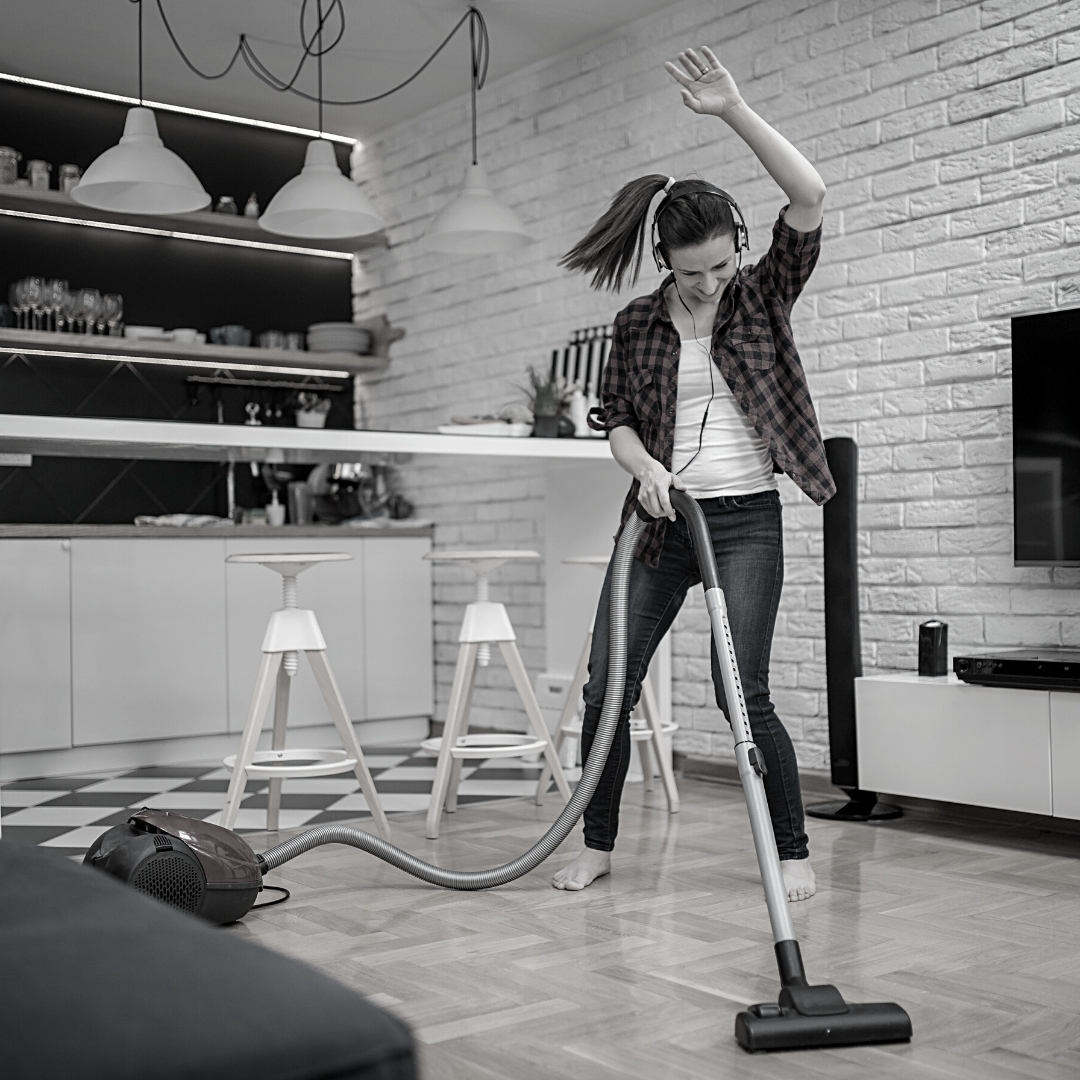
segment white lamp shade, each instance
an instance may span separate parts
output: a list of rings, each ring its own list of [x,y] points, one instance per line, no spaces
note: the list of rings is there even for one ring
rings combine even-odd
[[[134,107],[128,111],[123,135],[119,143],[104,152],[92,162],[71,194],[75,202],[102,210],[152,215],[187,213],[204,208],[210,203],[210,197],[192,170],[179,156],[165,147],[159,136],[154,113],[145,107]]]
[[[347,238],[375,233],[385,224],[370,201],[353,182],[342,174],[338,166],[332,145],[328,140],[316,139],[309,143],[303,168],[300,174],[287,182],[273,197],[257,223],[266,231],[291,237],[315,239]]]
[[[429,248],[446,253],[467,255],[506,252],[526,246],[531,240],[516,213],[499,202],[493,194],[482,165],[472,163],[466,170],[465,181],[460,194],[440,211],[425,234],[425,243]]]

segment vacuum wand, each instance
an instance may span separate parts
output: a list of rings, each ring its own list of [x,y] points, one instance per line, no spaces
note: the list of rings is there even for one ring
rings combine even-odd
[[[672,507],[684,518],[690,531],[702,581],[734,739],[738,772],[742,783],[770,921],[781,982],[778,1004],[758,1004],[736,1015],[735,1038],[748,1051],[807,1048],[910,1040],[912,1032],[909,1016],[899,1005],[891,1003],[848,1004],[835,986],[808,984],[793,926],[763,782],[767,770],[762,753],[754,742],[709,528],[699,504],[686,493],[672,487],[669,492]]]

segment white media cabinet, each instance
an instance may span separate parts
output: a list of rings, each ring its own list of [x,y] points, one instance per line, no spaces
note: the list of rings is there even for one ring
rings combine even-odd
[[[1080,693],[983,687],[963,683],[953,675],[932,678],[903,673],[856,678],[856,718],[860,788],[884,793],[1080,820]]]

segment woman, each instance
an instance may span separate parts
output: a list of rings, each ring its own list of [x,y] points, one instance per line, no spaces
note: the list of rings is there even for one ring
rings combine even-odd
[[[776,222],[770,249],[756,265],[744,267],[745,227],[731,199],[705,181],[649,176],[627,183],[595,226],[563,259],[563,266],[593,274],[593,287],[621,288],[625,275],[636,281],[647,230],[658,266],[672,271],[654,294],[636,299],[616,317],[611,355],[602,386],[602,417],[615,459],[635,478],[623,509],[624,524],[639,502],[654,519],[644,533],[630,576],[627,685],[619,728],[600,782],[585,814],[585,850],[553,878],[554,887],[578,891],[609,872],[630,748],[628,719],[655,648],[674,620],[688,589],[700,580],[688,530],[671,508],[669,490],[673,485],[700,500],[712,535],[754,739],[764,755],[768,771],[764,782],[790,901],[808,899],[814,892],[794,749],[769,697],[768,663],[783,574],[781,509],[774,472],[783,470],[819,505],[835,492],[789,321],[791,307],[808,279],[819,253],[825,184],[811,164],[743,101],[732,77],[708,48],[685,51],[667,67],[691,111],[718,116],[744,140],[789,199]],[[606,683],[610,577],[600,597],[585,697],[582,755],[588,755],[598,725]],[[727,711],[714,649],[712,675],[718,706]],[[660,193],[663,197],[650,221],[649,206]]]

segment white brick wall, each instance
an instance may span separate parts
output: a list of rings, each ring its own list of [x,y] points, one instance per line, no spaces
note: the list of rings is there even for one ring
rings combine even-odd
[[[825,435],[853,435],[861,447],[862,632],[868,668],[914,668],[916,625],[933,614],[949,621],[951,647],[1080,642],[1078,572],[1012,567],[1009,317],[1080,302],[1080,3],[1049,0],[709,0],[689,0],[488,86],[480,96],[481,153],[499,197],[519,211],[537,242],[518,255],[464,260],[426,253],[417,242],[432,214],[454,193],[467,157],[467,103],[464,96],[372,140],[356,171],[390,221],[391,251],[369,257],[358,283],[358,312],[384,311],[409,330],[387,375],[369,386],[373,425],[429,429],[453,411],[485,411],[516,397],[526,364],[540,362],[577,327],[609,320],[620,303],[556,269],[556,259],[588,227],[623,181],[646,172],[704,175],[731,191],[747,213],[755,255],[762,251],[783,196],[746,148],[721,122],[685,111],[661,66],[686,44],[711,43],[732,68],[745,97],[813,160],[829,185],[822,258],[793,320]],[[827,765],[819,510],[784,480],[787,581],[773,653],[774,696],[807,768]],[[417,460],[403,470],[421,513],[437,520],[437,543],[543,545],[537,469]],[[708,689],[707,623],[696,599],[680,618],[674,643],[679,749],[726,757],[728,735]],[[502,579],[533,670],[542,668],[542,579],[536,568],[518,568]],[[467,591],[440,570],[437,587],[440,701],[445,703],[453,634]],[[476,699],[483,718],[507,721],[508,687],[497,666]]]

